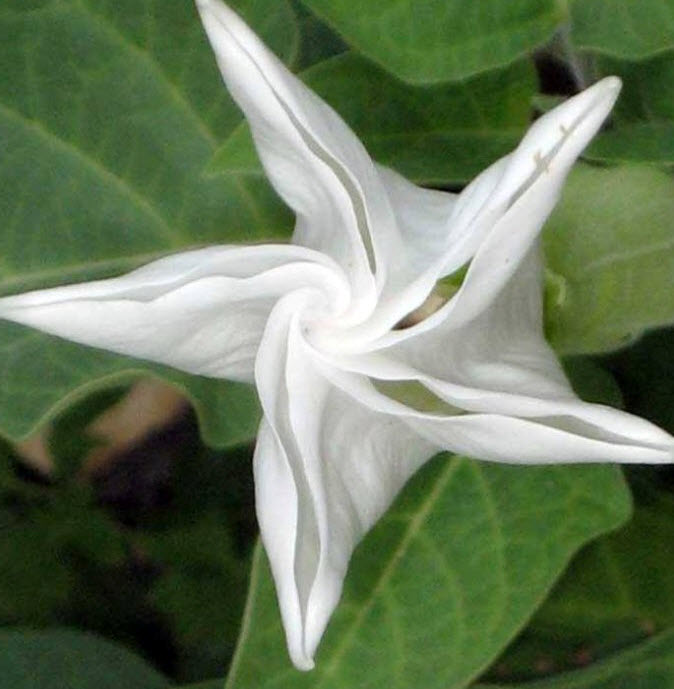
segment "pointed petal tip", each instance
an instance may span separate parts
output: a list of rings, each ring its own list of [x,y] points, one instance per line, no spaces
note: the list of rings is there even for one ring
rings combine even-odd
[[[588,91],[597,93],[598,99],[601,102],[605,101],[610,109],[620,93],[622,86],[622,82],[620,78],[616,76],[609,76],[604,78],[589,88]]]
[[[235,12],[231,7],[221,0],[195,0],[196,7],[204,24],[208,21],[213,21],[219,23],[229,22],[232,18],[237,16]]]
[[[203,18],[204,13],[208,11],[210,8],[211,3],[210,0],[195,0],[195,4],[200,15]]]
[[[622,81],[619,77],[615,76],[608,76],[601,80],[597,85],[601,84],[608,91],[615,91],[619,92],[622,87]]]
[[[313,659],[307,656],[302,656],[300,657],[293,657],[292,661],[295,667],[299,670],[305,672],[312,671],[315,667],[315,663]]]
[[[566,119],[570,117],[576,123],[566,122],[565,126],[568,130],[583,126],[589,127],[585,138],[590,139],[610,112],[618,97],[622,87],[622,80],[616,76],[610,76],[602,79],[569,99],[548,114],[553,118],[555,114],[559,117]]]

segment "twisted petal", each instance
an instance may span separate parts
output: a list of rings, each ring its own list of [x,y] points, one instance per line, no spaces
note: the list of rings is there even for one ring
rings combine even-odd
[[[411,420],[414,427],[443,448],[497,461],[524,462],[582,461],[665,462],[673,459],[674,438],[650,423],[632,415],[600,405],[584,403],[574,394],[554,354],[542,336],[542,300],[540,255],[535,246],[488,309],[462,328],[443,327],[443,323],[417,337],[377,352],[354,355],[323,355],[335,368],[382,381],[417,381],[427,389],[428,394],[450,406],[449,414],[464,413],[456,418],[443,420],[410,414],[410,409],[398,408],[400,415]],[[502,429],[511,428],[505,437],[493,431],[490,449],[486,444],[488,424],[492,421]],[[394,412],[388,406],[377,406],[379,410]],[[469,417],[465,412],[483,419],[484,423]],[[471,434],[477,434],[479,439],[471,440]]]
[[[235,12],[218,0],[197,0],[198,7],[225,83],[249,122],[261,161],[270,180],[279,194],[297,214],[294,243],[313,248],[332,257],[349,276],[356,298],[341,325],[371,320],[367,330],[381,334],[423,302],[435,283],[437,270],[429,272],[427,264],[437,262],[438,241],[444,252],[451,237],[446,232],[451,208],[450,195],[420,190],[375,165],[356,136],[335,112],[296,78],[264,45]],[[428,201],[435,207],[426,210],[421,206]],[[437,231],[431,230],[426,220],[433,222]],[[427,239],[429,229],[437,241]]]
[[[367,376],[334,369],[329,379],[340,389],[374,411],[396,416],[436,447],[473,457],[497,462],[538,464],[604,462],[637,463],[671,463],[674,459],[674,438],[648,422],[621,411],[576,400],[542,401],[507,396],[488,395],[485,409],[498,409],[498,401],[504,411],[462,413],[457,406],[448,413],[428,413],[414,409],[393,399],[379,391]],[[481,405],[480,391],[457,388],[454,402]],[[507,414],[508,404],[513,413]]]
[[[391,171],[376,167],[346,124],[277,60],[233,11],[217,0],[196,1],[225,82],[248,120],[265,169],[276,190],[298,215],[293,246],[216,247],[168,257],[120,278],[46,290],[0,299],[0,316],[76,341],[170,365],[194,373],[255,382],[264,412],[254,459],[258,519],[276,584],[290,654],[297,667],[307,669],[339,596],[347,564],[356,543],[388,506],[407,479],[439,447],[480,458],[508,462],[672,462],[674,439],[650,424],[623,413],[577,400],[542,335],[540,265],[535,240],[576,157],[599,127],[618,94],[619,80],[607,78],[538,120],[515,151],[486,170],[459,197],[416,188]],[[398,331],[390,328],[424,301],[437,280],[472,261],[461,289],[443,308],[417,325]],[[438,405],[432,414],[383,393],[382,384],[413,381]]]
[[[76,342],[176,367],[187,372],[242,381],[252,381],[253,366],[259,343],[270,310],[280,296],[297,288],[313,285],[342,305],[349,300],[348,288],[339,281],[339,270],[330,260],[318,253],[301,247],[281,245],[246,247],[215,247],[187,252],[158,260],[122,277],[31,292],[0,299],[0,317],[33,327]]]
[[[612,108],[619,93],[621,84],[617,77],[608,77],[549,112],[534,123],[516,150],[509,158],[500,181],[485,203],[483,213],[495,208],[502,209],[503,215],[494,225],[475,255],[460,291],[448,306],[446,315],[456,328],[472,319],[491,302],[515,272],[523,259],[527,255],[559,197],[564,181],[574,162],[595,134]]]
[[[386,259],[400,248],[394,218],[373,163],[357,138],[333,110],[302,84],[266,47],[234,11],[218,0],[198,0],[197,4],[226,85],[246,116],[267,175],[279,194],[298,215],[294,241],[330,255],[348,274],[362,304],[373,309],[375,296],[372,274],[376,271],[380,284],[386,279]]]
[[[254,462],[258,519],[275,580],[291,659],[299,669],[311,669],[313,656],[329,618],[338,602],[349,558],[357,542],[385,510],[410,475],[434,452],[434,445],[388,415],[376,413],[345,395],[325,377],[310,346],[305,342],[297,316],[309,295],[296,293],[279,302],[271,316],[260,348],[256,376],[265,416],[260,431]]]
[[[460,290],[444,307],[415,327],[387,333],[379,338],[371,338],[366,347],[375,349],[412,338],[445,322],[445,329],[461,327],[486,309],[513,275],[534,244],[547,217],[556,203],[569,170],[610,111],[620,90],[620,80],[614,77],[608,77],[549,112],[534,123],[516,150],[487,169],[461,194],[454,205],[448,224],[453,239],[442,261],[431,266],[436,279],[454,271],[464,262],[473,258]],[[343,343],[343,349],[363,350],[365,340],[359,337]]]

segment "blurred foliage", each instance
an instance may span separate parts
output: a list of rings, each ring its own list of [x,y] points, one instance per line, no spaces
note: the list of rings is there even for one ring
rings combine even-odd
[[[271,575],[261,548],[255,556],[245,627],[237,656],[228,678],[228,688],[241,689],[276,687],[281,677],[285,686],[294,689],[388,686],[451,689],[467,686],[481,671],[486,658],[493,658],[528,618],[580,545],[626,521],[632,508],[619,471],[612,467],[520,467],[485,463],[441,454],[416,474],[393,505],[358,547],[347,575],[342,599],[319,649],[314,671],[301,675],[291,668],[285,651]]]
[[[45,477],[28,469],[6,444],[3,448],[0,482],[0,625],[71,625],[103,634],[132,646],[172,676],[187,681],[224,674],[235,643],[247,585],[248,562],[255,530],[249,448],[242,448],[225,456],[201,446],[193,416],[184,417],[107,465],[89,480],[81,472],[82,448],[92,443],[82,430],[95,414],[119,398],[119,394],[94,395],[62,415],[55,423],[51,433],[56,468],[53,477]],[[77,445],[64,440],[79,435],[85,441]]]
[[[48,686],[54,689],[152,689],[167,689],[168,683],[164,677],[147,664],[119,646],[110,642],[105,642],[90,635],[64,630],[56,630],[48,632],[12,631],[0,631],[0,675],[3,686],[14,689],[31,689]]]
[[[642,0],[635,2],[628,0],[570,0],[572,34],[574,45],[579,49],[591,50],[630,60],[642,60],[655,54],[662,53],[674,48],[674,4],[669,0]]]
[[[619,167],[599,168],[578,164],[567,181],[560,202],[551,215],[543,234],[547,270],[556,291],[547,302],[546,323],[548,337],[558,352],[569,354],[604,352],[614,350],[638,338],[646,329],[665,325],[674,321],[674,299],[669,288],[674,269],[674,249],[671,220],[674,215],[674,180],[662,171],[643,165],[624,165]]]
[[[611,657],[595,663],[587,669],[564,673],[546,679],[521,684],[475,685],[474,689],[664,689],[671,686],[671,679],[674,672],[674,634],[671,630],[654,638],[638,644]]]

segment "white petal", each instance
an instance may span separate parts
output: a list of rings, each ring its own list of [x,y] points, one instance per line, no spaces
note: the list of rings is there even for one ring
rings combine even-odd
[[[623,463],[671,463],[674,458],[674,445],[670,443],[646,444],[630,438],[614,438],[597,433],[590,435],[591,426],[583,429],[560,420],[558,424],[543,418],[541,423],[527,419],[489,414],[470,414],[444,419],[416,418],[408,422],[428,439],[452,451],[476,458],[497,462],[537,464],[618,462]],[[620,420],[618,412],[615,419],[617,428]]]
[[[260,157],[270,180],[278,192],[298,215],[294,242],[319,250],[333,257],[349,275],[355,291],[370,308],[375,305],[371,273],[376,270],[379,286],[386,280],[387,260],[398,253],[399,239],[393,214],[373,163],[355,135],[333,110],[300,82],[264,45],[235,12],[217,0],[197,0],[197,5],[226,85],[249,121]]]
[[[387,193],[396,218],[403,243],[407,249],[409,269],[417,274],[424,272],[456,243],[456,238],[451,236],[449,222],[458,198],[456,194],[419,187],[389,168],[378,165],[377,170]]]
[[[543,285],[540,253],[535,246],[487,309],[463,327],[455,328],[450,312],[432,328],[421,332],[416,336],[382,350],[390,357],[404,362],[431,378],[474,389],[530,396],[534,398],[567,398],[573,395],[555,355],[543,337],[542,308]]]
[[[437,451],[436,446],[390,416],[374,412],[333,388],[327,398],[316,438],[308,438],[307,445],[314,443],[320,447],[320,459],[307,453],[312,463],[316,490],[320,489],[324,502],[320,522],[320,555],[307,612],[307,644],[309,649],[316,648],[341,593],[343,580],[353,549],[383,514],[409,478]]]
[[[674,459],[674,438],[646,421],[607,407],[579,402],[560,401],[557,408],[551,400],[540,401],[545,408],[538,417],[531,413],[527,419],[496,413],[469,413],[449,415],[431,414],[417,411],[380,393],[365,376],[327,369],[326,373],[335,385],[372,410],[394,415],[438,447],[475,458],[508,463],[577,463],[600,462],[641,463],[671,463]]]
[[[250,382],[259,341],[270,310],[279,297],[289,291],[310,285],[318,286],[334,303],[343,305],[349,299],[347,286],[340,283],[338,270],[324,256],[300,247],[267,245],[252,247],[214,247],[180,254],[161,259],[122,277],[31,292],[0,299],[0,317],[33,327],[76,342],[176,367],[187,372]]]
[[[386,282],[381,289],[375,309],[366,320],[346,329],[344,319],[337,322],[332,330],[324,328],[321,336],[322,346],[331,350],[367,348],[367,343],[387,332],[406,316],[423,304],[444,272],[445,266],[454,260],[457,268],[472,255],[461,240],[449,231],[449,222],[457,198],[454,194],[417,187],[392,170],[382,166],[376,166],[384,192],[389,198],[401,239],[397,250],[387,259],[388,273]]]
[[[565,179],[575,160],[598,129],[615,102],[620,88],[620,81],[614,77],[608,77],[549,112],[534,123],[516,150],[486,170],[461,194],[456,203],[448,227],[460,249],[449,251],[447,263],[441,274],[449,274],[472,256],[472,261],[460,290],[444,307],[415,327],[387,333],[368,346],[375,349],[411,338],[444,322],[451,328],[460,328],[489,306],[512,276],[535,242],[546,218],[556,203]],[[341,348],[356,351],[364,348],[362,339],[354,339],[353,343],[346,341]]]
[[[499,209],[483,208],[502,177],[508,162],[507,156],[483,172],[458,196],[444,192],[417,187],[390,169],[379,166],[379,173],[388,193],[402,237],[404,250],[399,251],[391,264],[390,278],[380,296],[379,302],[371,317],[341,338],[337,347],[327,345],[328,349],[359,350],[367,348],[368,344],[387,334],[400,321],[424,303],[439,279],[459,269],[472,258],[499,215]]]
[[[265,436],[262,444],[258,444],[255,457],[256,507],[262,537],[270,562],[277,590],[289,654],[296,667],[307,670],[313,667],[313,654],[307,650],[306,635],[306,610],[316,566],[317,530],[312,497],[307,483],[305,467],[290,425],[289,410],[289,398],[286,376],[289,330],[308,301],[308,295],[302,291],[288,295],[278,302],[270,314],[261,342],[255,368],[256,385],[264,413]]]
[[[282,446],[267,420],[263,419],[258,432],[254,458],[255,490],[258,522],[262,539],[270,564],[275,584],[290,657],[298,669],[309,670],[313,668],[313,659],[305,653],[303,641],[303,621],[294,573],[295,567],[295,543],[297,535],[297,519],[298,497],[292,470]]]
[[[303,305],[300,295],[291,295],[279,303],[272,314],[260,348],[256,376],[266,420],[275,442],[266,430],[256,455],[257,508],[262,535],[272,566],[284,622],[289,650],[294,663],[303,670],[311,667],[317,646],[340,596],[347,565],[355,545],[388,506],[407,479],[436,449],[404,424],[392,423],[391,416],[374,413],[333,387],[314,363],[313,352],[303,339],[297,316]]]
[[[486,208],[503,207],[503,215],[486,237],[473,259],[461,289],[446,307],[454,327],[458,327],[472,319],[489,304],[510,278],[529,251],[558,199],[566,177],[576,159],[595,134],[610,111],[619,93],[621,81],[614,77],[608,77],[549,112],[534,123],[514,153],[510,156],[502,177],[486,204]]]
[[[454,329],[446,322],[399,344],[376,352],[354,355],[321,355],[334,366],[379,380],[418,381],[432,393],[453,407],[469,412],[527,418],[554,428],[564,428],[571,433],[622,445],[653,447],[663,449],[674,447],[674,439],[654,425],[635,416],[600,405],[584,403],[575,396],[554,353],[543,338],[541,271],[539,252],[532,250],[517,272],[487,310],[462,328]],[[610,450],[603,461],[620,461]],[[521,461],[515,456],[509,461]]]

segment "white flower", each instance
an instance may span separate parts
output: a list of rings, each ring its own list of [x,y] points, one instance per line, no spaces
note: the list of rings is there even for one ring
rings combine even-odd
[[[673,458],[674,439],[645,420],[576,398],[542,334],[541,272],[536,238],[574,161],[609,112],[621,87],[618,78],[607,78],[537,120],[516,150],[490,167],[459,196],[417,188],[392,171],[375,165],[344,122],[285,68],[231,9],[216,0],[196,2],[226,85],[248,120],[268,178],[297,216],[292,245],[218,246],[170,256],[119,278],[33,292],[0,300],[0,315],[74,341],[167,364],[195,374],[255,382],[264,411],[254,461],[259,524],[275,580],[291,658],[298,668],[311,669],[316,648],[339,597],[351,551],[418,467],[440,449],[498,462],[670,462]],[[400,324],[426,302],[437,281],[471,262],[459,291],[431,315],[404,328]],[[411,393],[421,390],[432,411],[410,406]]]

